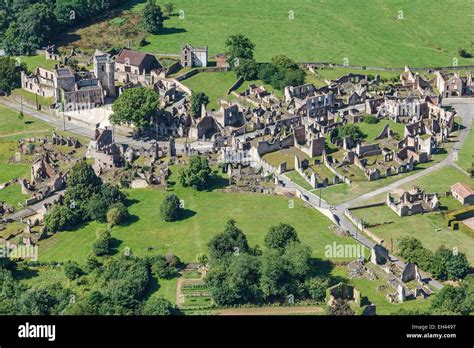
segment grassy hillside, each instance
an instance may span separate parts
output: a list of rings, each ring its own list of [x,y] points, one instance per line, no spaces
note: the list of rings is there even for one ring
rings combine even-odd
[[[243,230],[252,246],[259,245],[263,247],[265,235],[270,227],[281,222],[291,224],[297,231],[301,241],[308,244],[312,249],[315,257],[324,258],[325,246],[333,242],[354,244],[353,240],[347,237],[339,238],[327,228],[332,222],[313,209],[305,207],[300,200],[295,200],[295,206],[291,209],[287,198],[267,195],[231,193],[215,191],[198,191],[175,184],[173,191],[184,201],[185,215],[181,220],[173,222],[165,222],[160,218],[159,211],[160,204],[166,195],[164,191],[156,189],[136,189],[128,190],[129,198],[134,202],[129,209],[133,217],[130,224],[114,228],[112,233],[118,252],[122,252],[128,246],[133,253],[140,256],[150,255],[156,253],[166,253],[170,251],[177,255],[185,262],[193,262],[197,254],[207,250],[207,244],[214,235],[223,231],[227,219],[232,218],[236,220],[238,227]],[[74,259],[83,262],[91,251],[97,227],[106,227],[94,222],[73,231],[61,232],[40,243],[40,259],[45,261]],[[171,180],[175,181],[176,169]]]
[[[458,48],[464,48],[473,54],[474,42],[468,28],[470,18],[465,14],[474,12],[474,2],[467,0],[435,0],[428,2],[421,0],[279,0],[272,1],[235,0],[170,0],[175,6],[175,15],[165,22],[164,32],[159,35],[148,35],[147,40],[150,44],[140,48],[145,51],[161,53],[177,53],[182,45],[187,42],[193,45],[208,45],[211,56],[223,51],[225,39],[231,34],[240,32],[248,36],[256,45],[256,59],[266,61],[277,54],[285,54],[298,61],[327,61],[342,64],[345,57],[351,65],[401,66],[408,64],[415,66],[451,66],[455,57],[459,58],[459,64],[474,64],[474,59],[465,59],[458,57]],[[145,3],[134,0],[123,8],[141,11]]]

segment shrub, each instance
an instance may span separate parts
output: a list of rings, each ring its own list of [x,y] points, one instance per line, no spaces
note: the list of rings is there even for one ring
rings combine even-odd
[[[105,231],[101,234],[98,229],[98,236],[92,247],[93,253],[97,256],[101,256],[110,254],[111,250],[111,243],[112,239],[111,236],[110,231]]]
[[[377,124],[379,121],[377,117],[372,115],[368,115],[364,117],[364,122],[368,124]]]
[[[163,220],[169,222],[177,220],[179,216],[182,209],[181,208],[181,204],[179,199],[176,195],[172,194],[167,196],[166,196],[160,206],[160,213]]]
[[[128,209],[127,208],[124,204],[119,202],[120,203],[116,203],[111,206],[107,213],[107,222],[113,226],[114,225],[119,225],[123,223],[128,219],[129,215]]]
[[[77,279],[78,278],[82,275],[82,271],[77,262],[71,261],[69,261],[65,263],[64,268],[64,272],[67,278],[71,280]]]

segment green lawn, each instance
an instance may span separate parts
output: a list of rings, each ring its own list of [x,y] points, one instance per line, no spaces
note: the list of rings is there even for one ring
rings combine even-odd
[[[207,106],[208,110],[217,109],[220,107],[219,100],[227,100],[227,93],[229,89],[237,80],[234,72],[213,72],[211,73],[200,73],[182,81],[182,83],[191,89],[195,93],[203,92],[208,96],[210,102]]]
[[[462,168],[465,170],[467,170],[473,166],[474,158],[474,132],[471,127],[469,134],[464,143],[458,155],[458,160],[457,164]]]
[[[21,193],[21,188],[19,184],[15,185],[11,185],[1,190],[0,191],[0,202],[4,202],[11,206],[13,206],[18,209],[20,202],[22,205],[28,196]]]
[[[307,190],[311,190],[313,189],[306,179],[305,180],[299,172],[295,171],[291,171],[284,174],[293,182],[298,185]]]
[[[234,72],[206,72],[204,73],[200,73],[182,81],[183,84],[190,88],[195,93],[203,92],[208,96],[210,102],[207,107],[209,111],[213,109],[218,110],[220,107],[219,100],[225,100],[230,101],[238,99],[228,94],[228,89],[238,80]],[[276,96],[281,98],[283,95],[282,91],[275,89],[259,80],[253,81],[245,81],[236,91],[240,93],[247,89],[250,84],[263,85],[269,92],[273,92]]]
[[[389,249],[391,246],[391,240],[393,237],[393,244],[395,249],[397,245],[397,239],[403,236],[411,236],[417,238],[422,241],[423,245],[434,252],[439,246],[444,245],[450,248],[457,247],[460,252],[466,253],[467,257],[471,264],[474,264],[474,238],[462,232],[450,230],[447,226],[446,222],[441,213],[437,212],[425,214],[419,214],[411,216],[400,217],[386,206],[354,210],[353,214],[362,219],[370,224],[388,222],[394,222],[383,226],[371,227],[368,229],[378,236],[384,239],[384,243]],[[453,202],[449,199],[449,203],[452,207]]]
[[[362,122],[357,125],[362,131],[366,136],[365,141],[371,143],[375,142],[375,138],[380,135],[380,134],[387,123],[392,131],[399,134],[401,138],[403,138],[404,130],[404,125],[400,123],[396,123],[392,121],[387,119],[384,119],[375,124],[370,124]]]
[[[420,187],[430,192],[434,192],[443,193],[449,190],[452,185],[458,182],[462,182],[471,186],[474,186],[474,179],[470,178],[466,175],[454,167],[450,166],[443,167],[445,168],[437,170],[432,173],[426,175],[408,184],[401,186],[405,189],[408,189],[415,185]]]
[[[54,103],[54,98],[52,97],[46,97],[40,96],[26,90],[20,88],[12,90],[12,93],[22,97],[23,99],[33,105],[39,104],[40,105],[42,110],[48,110],[50,105]]]
[[[313,209],[304,207],[300,200],[296,200],[293,208],[286,197],[252,194],[228,193],[219,191],[201,192],[176,186],[174,191],[184,202],[186,213],[184,219],[174,222],[163,222],[159,216],[159,206],[166,193],[156,189],[136,189],[127,191],[134,203],[130,208],[130,213],[136,217],[136,221],[127,226],[114,228],[112,235],[116,240],[117,247],[120,253],[128,246],[133,253],[142,256],[154,253],[166,253],[171,251],[177,255],[185,262],[193,262],[198,253],[206,251],[206,245],[213,236],[223,230],[226,220],[231,217],[236,220],[238,225],[246,234],[251,245],[263,245],[264,236],[270,227],[281,222],[293,225],[296,229],[301,240],[312,247],[315,257],[324,257],[324,246],[335,241],[339,243],[355,243],[349,238],[339,238],[327,229],[331,222]],[[95,237],[95,231],[100,225],[94,222],[74,231],[62,232],[40,243],[40,260],[64,260],[71,259],[83,261],[91,251],[91,246]],[[153,247],[153,251],[148,251],[148,247]]]
[[[46,60],[45,56],[43,55],[35,55],[33,56],[20,56],[16,59],[18,59],[20,63],[25,63],[27,66],[28,70],[32,72],[37,66],[42,67],[46,69],[51,70],[54,68],[55,64],[57,64],[60,62],[53,60]]]
[[[428,310],[431,304],[431,297],[426,300],[420,299],[408,301],[398,304],[390,304],[386,299],[385,294],[376,290],[377,287],[383,285],[388,286],[382,274],[379,279],[372,281],[366,278],[360,278],[348,279],[348,271],[346,267],[342,266],[336,266],[331,271],[331,275],[344,278],[347,283],[349,283],[353,285],[361,292],[362,300],[366,299],[376,305],[376,313],[379,315],[386,315],[398,313],[401,309],[410,310]],[[391,288],[389,292],[395,292],[395,289]]]
[[[225,40],[229,35],[240,32],[248,36],[256,45],[255,56],[257,60],[266,61],[279,54],[285,54],[298,61],[318,61],[342,64],[345,57],[351,65],[402,66],[406,64],[417,66],[452,66],[453,57],[458,57],[458,49],[462,47],[472,50],[471,35],[465,30],[471,20],[464,14],[473,12],[473,3],[468,0],[434,0],[427,7],[425,1],[398,0],[394,1],[380,0],[357,1],[343,0],[298,0],[262,1],[242,0],[238,1],[224,0],[174,0],[176,14],[166,21],[163,33],[146,37],[150,44],[140,48],[145,51],[160,53],[178,53],[183,43],[187,42],[195,46],[208,45],[210,56],[225,50]],[[446,22],[446,12],[455,19],[448,27],[432,24]],[[143,8],[144,2],[133,1],[129,7],[137,11]],[[473,59],[458,58],[460,65],[472,64]],[[404,19],[399,20],[400,10]]]

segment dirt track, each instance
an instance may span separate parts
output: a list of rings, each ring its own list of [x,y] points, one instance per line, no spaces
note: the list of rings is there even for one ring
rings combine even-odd
[[[268,307],[246,308],[235,308],[219,310],[221,315],[280,315],[303,314],[324,314],[324,309],[319,306],[298,306],[294,307]]]

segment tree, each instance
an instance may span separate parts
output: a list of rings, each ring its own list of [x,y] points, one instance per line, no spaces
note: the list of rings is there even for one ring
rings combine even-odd
[[[152,257],[149,261],[151,266],[151,271],[160,278],[167,279],[171,279],[177,277],[179,274],[176,268],[176,265],[168,261],[165,256],[161,255]]]
[[[263,253],[261,287],[265,298],[270,301],[286,301],[289,295],[293,295],[294,299],[299,298],[304,298],[305,294],[305,282],[310,273],[311,249],[307,246],[294,240],[286,245],[284,251],[277,249],[268,249]]]
[[[350,137],[351,138],[355,141],[362,140],[365,136],[364,134],[359,127],[353,124],[347,124],[345,125],[336,127],[336,128],[331,131],[331,139],[342,139],[346,137]]]
[[[128,219],[129,215],[128,209],[127,208],[123,203],[119,202],[110,206],[110,207],[107,213],[107,221],[111,226],[119,225],[123,223]]]
[[[206,283],[213,298],[217,304],[222,306],[243,304],[260,302],[262,298],[262,294],[259,286],[260,274],[260,262],[257,256],[246,254],[240,254],[238,255],[230,256],[223,262],[213,266],[208,273],[206,277]]]
[[[282,55],[277,55],[279,56],[276,56],[271,59],[271,63],[279,70],[298,70],[299,68],[298,64],[297,63],[286,56]]]
[[[237,35],[232,35],[226,40],[225,45],[227,50],[226,54],[228,58],[229,63],[231,67],[235,67],[241,59],[253,59],[253,53],[255,46],[248,38],[241,34],[235,34]]]
[[[379,122],[378,118],[376,116],[372,115],[368,115],[364,117],[364,122],[368,124],[375,124]]]
[[[163,14],[159,5],[156,4],[155,0],[148,0],[144,8],[142,16],[142,24],[146,31],[153,34],[157,34],[163,27]]]
[[[286,246],[291,242],[299,241],[297,234],[294,228],[287,224],[280,223],[279,225],[271,227],[265,237],[264,242],[267,248],[277,249],[283,251]]]
[[[84,160],[80,160],[74,164],[70,171],[67,179],[68,189],[65,195],[65,203],[73,209],[85,206],[93,195],[100,192],[102,181],[95,173],[91,165]]]
[[[5,47],[6,52],[10,55],[29,55],[34,54],[36,50],[47,44],[48,40],[52,35],[56,26],[56,18],[50,6],[43,3],[34,3],[19,13],[16,22],[12,22],[5,33],[3,42]]]
[[[72,210],[66,206],[54,205],[51,209],[45,216],[44,221],[45,219],[45,225],[50,232],[56,232],[64,230],[73,226],[77,222],[77,218],[74,214]]]
[[[165,3],[164,6],[165,12],[167,16],[171,16],[173,14],[174,8],[174,4],[172,3]]]
[[[21,71],[26,71],[26,66],[24,63],[20,64],[14,59],[10,57],[0,57],[0,91],[2,91],[9,94],[13,89],[20,87],[21,82],[20,77]]]
[[[203,117],[206,115],[201,115],[202,104],[206,105],[209,103],[209,99],[204,93],[200,92],[198,93],[193,93],[191,97],[191,112],[193,116],[198,117]]]
[[[64,272],[67,278],[71,280],[74,280],[78,278],[82,275],[82,271],[77,262],[71,261],[69,261],[64,264]]]
[[[176,195],[172,194],[171,195],[167,195],[160,205],[160,213],[163,220],[169,222],[174,221],[178,219],[182,209],[181,207],[181,203],[179,199]]]
[[[110,254],[111,250],[111,247],[112,239],[110,231],[105,231],[99,230],[96,232],[97,236],[97,237],[94,243],[93,244],[92,249],[93,253],[97,256],[101,256]]]
[[[232,255],[239,255],[242,253],[248,253],[250,250],[245,234],[236,226],[235,220],[229,219],[223,232],[215,236],[210,240],[208,244],[209,254],[211,261],[218,261]]]
[[[251,81],[257,79],[259,70],[258,69],[258,65],[256,61],[252,59],[240,59],[238,65],[235,65],[234,69],[237,76],[241,77],[245,80],[247,81]]]
[[[199,253],[196,257],[196,261],[202,266],[206,266],[208,264],[209,260],[207,254],[203,253]]]
[[[398,242],[399,255],[403,258],[408,262],[416,262],[417,260],[416,255],[416,251],[422,249],[423,247],[421,241],[413,237],[407,236],[406,236],[399,239]]]
[[[138,127],[142,127],[149,126],[153,118],[158,115],[159,99],[157,95],[153,90],[146,88],[134,88],[124,91],[117,100],[113,103],[112,108],[113,113],[110,117],[111,122],[115,124],[121,124],[134,125]]]
[[[308,293],[311,299],[320,302],[324,302],[326,298],[326,291],[329,286],[329,284],[328,279],[318,278],[309,278],[305,283]]]
[[[33,288],[23,293],[20,299],[20,312],[16,314],[25,315],[59,315],[69,303],[70,299],[71,291],[62,287],[60,284],[54,284],[43,288]]]
[[[468,306],[465,306],[466,292],[465,288],[457,288],[450,285],[446,285],[436,294],[434,299],[432,303],[432,308],[436,311],[443,314],[460,314],[465,315],[469,314],[472,309]]]
[[[437,278],[443,280],[449,279],[450,280],[458,280],[464,278],[468,273],[470,269],[470,266],[464,253],[459,253],[455,254],[449,249],[444,246],[440,246],[434,254],[432,263],[433,263],[432,269],[430,270],[433,275]]]
[[[87,17],[87,13],[88,11],[86,2],[81,0],[56,0],[55,3],[54,13],[56,17],[58,22],[63,28],[67,28],[72,26],[79,20]]]
[[[274,77],[278,72],[278,71],[277,67],[273,64],[267,63],[262,63],[264,64],[260,64],[258,76],[263,82],[271,84]]]
[[[186,187],[192,187],[198,190],[202,190],[206,188],[209,184],[211,171],[208,160],[204,157],[200,156],[193,156],[190,160],[188,166],[184,168],[182,168],[179,174],[179,180],[182,185]]]
[[[146,315],[158,315],[162,316],[169,315],[176,315],[179,311],[167,300],[161,297],[152,297],[146,301],[142,309],[141,314]]]

